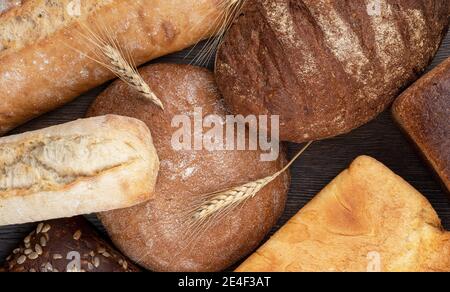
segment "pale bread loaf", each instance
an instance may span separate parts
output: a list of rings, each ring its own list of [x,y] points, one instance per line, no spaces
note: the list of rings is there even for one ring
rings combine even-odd
[[[418,191],[379,162],[369,157],[360,157],[353,162],[349,169],[344,171],[322,191],[263,246],[236,270],[241,272],[280,271],[442,271],[450,271],[450,233],[443,231],[440,220],[430,204]]]
[[[17,224],[77,215],[128,207],[147,201],[152,196],[158,172],[159,162],[150,132],[144,123],[135,119],[111,115],[96,118],[81,120],[41,130],[0,139],[0,225]]]

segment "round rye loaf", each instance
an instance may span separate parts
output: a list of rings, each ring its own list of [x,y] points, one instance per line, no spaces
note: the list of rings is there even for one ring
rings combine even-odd
[[[111,113],[137,118],[145,122],[152,130],[152,135],[161,163],[154,199],[137,207],[99,214],[99,216],[115,244],[130,258],[145,268],[155,271],[218,271],[226,269],[253,251],[265,237],[283,212],[290,181],[289,173],[285,173],[259,192],[257,196],[232,210],[220,220],[214,220],[200,229],[190,228],[192,217],[187,212],[202,195],[235,187],[272,175],[281,169],[286,163],[285,155],[281,153],[276,161],[262,162],[261,155],[264,151],[241,151],[175,150],[172,146],[173,134],[180,129],[172,126],[174,117],[182,115],[192,118],[195,110],[201,109],[204,117],[213,114],[218,115],[223,121],[221,126],[226,127],[226,111],[215,84],[213,74],[206,69],[185,65],[156,64],[146,67],[140,70],[143,77],[163,103],[164,111],[140,97],[138,93],[121,81],[116,82],[97,98],[89,111],[88,116],[96,116]],[[191,130],[193,145],[195,136]]]
[[[418,78],[435,54],[448,28],[450,5],[449,0],[361,0],[351,1],[317,0],[247,0],[224,40],[217,54],[216,69],[217,82],[227,104],[234,113],[246,114],[280,114],[281,124],[281,141],[301,142],[327,138],[348,132],[370,121],[383,111],[404,88]]]

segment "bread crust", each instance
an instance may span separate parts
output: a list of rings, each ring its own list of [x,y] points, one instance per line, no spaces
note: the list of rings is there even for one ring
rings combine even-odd
[[[267,234],[283,212],[290,181],[288,172],[282,175],[264,189],[253,199],[229,213],[223,220],[214,223],[210,228],[193,233],[188,227],[190,220],[186,213],[200,195],[235,187],[273,174],[280,170],[286,161],[283,152],[277,161],[269,162],[260,162],[261,151],[209,151],[205,150],[177,151],[171,147],[171,137],[178,128],[171,127],[173,116],[182,114],[191,116],[196,106],[202,108],[204,116],[215,114],[222,117],[226,114],[214,81],[213,75],[206,69],[184,65],[157,64],[140,69],[143,77],[161,99],[165,107],[164,113],[143,100],[121,81],[116,82],[97,98],[87,115],[92,116],[113,113],[138,118],[154,128],[152,132],[156,147],[161,160],[161,168],[154,200],[133,208],[103,213],[99,216],[115,244],[130,258],[146,268],[155,271],[221,271],[235,263],[255,249]]]
[[[0,15],[7,12],[8,10],[13,9],[13,8],[21,5],[22,4],[22,0],[4,0],[0,1]]]
[[[395,102],[392,109],[393,115],[395,119],[411,139],[417,146],[426,160],[439,176],[450,193],[450,126],[449,122],[450,112],[450,57],[436,68],[418,81],[404,92]]]
[[[66,103],[83,93],[115,77],[110,71],[85,56],[93,50],[92,45],[83,38],[81,34],[88,35],[86,28],[106,34],[102,28],[108,28],[108,32],[123,48],[128,50],[136,64],[142,64],[150,60],[185,48],[211,35],[218,12],[217,0],[168,0],[164,1],[154,0],[82,0],[80,16],[69,14],[67,8],[71,0],[50,1],[44,0],[28,0],[21,5],[0,15],[0,134],[4,134],[16,126]]]
[[[321,272],[338,271],[365,272],[365,271],[408,272],[450,271],[450,233],[443,231],[439,218],[428,200],[401,178],[373,158],[363,156],[356,159],[348,169],[344,171],[325,188],[266,243],[236,270],[242,272],[317,271]]]
[[[1,138],[0,143],[0,225],[18,224],[71,216],[128,207],[144,202],[151,198],[155,186],[159,165],[158,157],[152,142],[150,131],[142,122],[131,118],[110,115],[102,117],[80,120],[32,132]]]
[[[348,1],[344,2],[325,0],[248,0],[235,23],[228,32],[217,54],[216,78],[220,90],[233,113],[247,114],[279,114],[281,122],[281,141],[301,142],[322,139],[345,133],[370,121],[386,108],[401,91],[405,87],[418,78],[435,54],[448,28],[450,4],[447,0],[425,0],[415,1],[381,0],[381,15],[368,15],[366,1]]]

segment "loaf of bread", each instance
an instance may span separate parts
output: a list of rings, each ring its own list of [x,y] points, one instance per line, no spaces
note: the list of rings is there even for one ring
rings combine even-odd
[[[60,219],[39,223],[36,228],[32,231],[8,257],[5,267],[6,272],[138,272],[140,269],[133,264],[117,251],[109,244],[101,238],[87,220],[80,216],[67,219]]]
[[[393,114],[396,120],[419,149],[425,158],[439,176],[448,190],[450,191],[450,124],[449,120],[450,116],[450,57],[446,61],[422,78],[404,92],[395,102],[393,108]]]
[[[41,130],[8,137],[0,138],[0,226],[52,219],[128,207],[144,202],[151,198],[156,182],[159,163],[150,132],[144,123],[135,119],[110,115],[89,119],[81,120]]]
[[[416,79],[433,58],[448,28],[450,8],[450,0],[430,0],[402,1],[398,0],[356,1],[307,0],[300,1],[278,0],[247,0],[235,23],[228,32],[218,52],[216,71],[217,82],[227,104],[234,113],[247,114],[279,114],[281,122],[281,140],[299,142],[321,139],[345,133],[368,122],[382,112],[405,87]]]
[[[107,32],[101,31],[117,41],[123,49],[128,51],[136,64],[141,64],[155,58],[187,47],[212,34],[217,27],[217,21],[221,19],[218,15],[226,6],[217,0],[99,0],[61,0],[57,1],[39,0],[28,0],[0,15],[0,135],[14,127],[41,114],[67,103],[82,93],[114,77],[113,73],[85,56],[94,50],[92,46],[83,36],[90,30],[95,31],[107,28]]]
[[[323,190],[264,245],[236,270],[241,272],[282,271],[438,271],[450,271],[450,232],[444,232],[439,219],[429,202],[415,189],[375,159],[367,157],[360,157],[352,163],[349,169],[344,171]]]
[[[161,161],[161,169],[155,192],[155,198],[147,203],[132,208],[102,213],[99,216],[116,246],[131,259],[146,268],[155,271],[221,271],[232,265],[253,251],[271,229],[283,212],[290,181],[288,173],[283,174],[247,202],[230,211],[222,220],[212,221],[198,230],[190,228],[192,217],[188,213],[197,203],[202,195],[234,187],[272,175],[281,169],[286,162],[283,152],[275,161],[261,162],[261,150],[230,151],[186,150],[176,150],[172,145],[172,137],[179,129],[172,126],[173,117],[179,116],[192,118],[196,108],[202,110],[202,118],[214,113],[226,127],[225,118],[226,111],[223,106],[212,75],[208,70],[192,66],[180,65],[158,64],[142,68],[141,73],[164,103],[165,111],[161,111],[142,100],[137,93],[132,90],[121,81],[116,82],[97,98],[87,115],[92,116],[113,113],[137,118],[152,126],[154,142]],[[194,130],[186,138],[194,142]]]

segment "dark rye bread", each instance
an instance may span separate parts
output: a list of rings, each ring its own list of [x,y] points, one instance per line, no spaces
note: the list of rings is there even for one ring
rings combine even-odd
[[[449,0],[379,0],[381,14],[377,16],[377,8],[371,10],[366,1],[296,0],[247,0],[242,11],[224,39],[217,56],[216,77],[219,87],[227,103],[234,113],[249,114],[281,114],[281,140],[299,142],[326,138],[348,132],[374,118],[388,106],[403,88],[415,80],[434,56],[448,28],[450,4]]]
[[[9,256],[4,270],[8,272],[138,272],[140,270],[118,252],[109,244],[101,238],[87,220],[80,216],[71,218],[54,220],[40,223],[36,227]]]
[[[111,113],[137,118],[145,122],[152,130],[152,134],[161,164],[154,199],[144,204],[132,208],[103,213],[99,216],[116,246],[133,260],[149,270],[158,271],[221,271],[232,265],[253,251],[264,238],[283,212],[290,181],[289,174],[285,173],[258,193],[258,195],[230,213],[222,220],[214,221],[210,228],[194,233],[187,227],[191,217],[186,216],[186,211],[192,208],[191,203],[201,195],[234,187],[272,175],[282,168],[286,161],[283,152],[276,162],[260,162],[260,151],[176,151],[171,147],[172,134],[179,129],[171,126],[173,116],[182,114],[192,116],[195,107],[202,107],[203,115],[216,114],[223,118],[226,113],[215,84],[213,74],[205,69],[184,65],[157,64],[140,69],[143,77],[163,103],[165,108],[164,112],[142,98],[136,92],[121,81],[117,81],[98,97],[88,112],[88,116],[96,116]]]
[[[442,180],[448,191],[450,191],[450,124],[449,120],[450,116],[450,57],[447,60],[423,77],[402,94],[395,102],[393,108],[393,114],[396,120],[401,126],[407,134],[415,143],[425,158]]]

